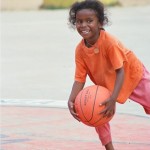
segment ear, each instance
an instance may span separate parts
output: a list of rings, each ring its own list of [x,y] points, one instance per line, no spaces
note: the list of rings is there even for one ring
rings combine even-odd
[[[101,25],[100,21],[98,25],[99,29],[103,28],[102,23]]]

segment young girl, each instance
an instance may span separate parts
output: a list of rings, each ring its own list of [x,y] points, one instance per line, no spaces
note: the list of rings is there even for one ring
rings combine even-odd
[[[135,55],[132,51],[128,49],[117,39],[104,30],[103,26],[108,23],[108,19],[104,11],[104,5],[100,1],[96,0],[84,0],[86,1],[78,2],[74,3],[71,8],[69,14],[69,20],[71,25],[76,28],[78,32],[83,38],[76,48],[75,59],[76,64],[75,79],[70,96],[68,102],[68,106],[71,113],[75,119],[80,120],[74,109],[74,102],[77,95],[83,88],[86,81],[86,76],[88,75],[94,84],[103,86],[109,89],[112,93],[110,97],[104,101],[101,105],[105,105],[106,109],[101,113],[106,117],[114,114],[114,107],[116,102],[123,103],[129,98],[143,106],[147,114],[150,114],[150,91],[149,93],[150,85],[150,74],[141,62]],[[106,150],[114,150],[112,142],[109,123],[95,128],[103,145],[105,146]]]

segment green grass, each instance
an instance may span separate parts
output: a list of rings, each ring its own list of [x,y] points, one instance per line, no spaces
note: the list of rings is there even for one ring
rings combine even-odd
[[[74,2],[79,1],[83,1],[81,0],[44,0],[43,8],[52,9],[61,9],[70,7]],[[117,4],[118,4],[118,0],[101,0],[104,4],[109,6],[113,6]]]

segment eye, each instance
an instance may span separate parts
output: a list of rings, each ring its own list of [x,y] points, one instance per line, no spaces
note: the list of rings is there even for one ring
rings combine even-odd
[[[75,24],[76,23],[77,24],[81,24],[83,22],[80,20],[76,20]]]
[[[92,19],[88,19],[87,22],[88,23],[90,23],[94,21]]]

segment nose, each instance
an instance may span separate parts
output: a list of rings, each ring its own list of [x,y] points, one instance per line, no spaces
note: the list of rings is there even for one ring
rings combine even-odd
[[[84,22],[82,22],[81,27],[83,27],[87,26],[87,24],[84,20]]]

